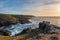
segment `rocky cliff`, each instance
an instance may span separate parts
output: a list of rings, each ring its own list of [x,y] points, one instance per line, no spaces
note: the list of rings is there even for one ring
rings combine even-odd
[[[12,15],[4,14],[0,14],[0,27],[3,26],[14,24],[18,23],[19,22],[23,24],[25,23],[29,23],[29,20],[28,19],[34,16],[28,15]]]

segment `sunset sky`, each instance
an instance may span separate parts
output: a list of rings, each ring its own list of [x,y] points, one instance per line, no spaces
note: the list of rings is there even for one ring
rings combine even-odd
[[[0,13],[7,14],[24,14],[27,15],[25,14],[29,15],[42,16],[60,16],[60,0],[0,0]]]

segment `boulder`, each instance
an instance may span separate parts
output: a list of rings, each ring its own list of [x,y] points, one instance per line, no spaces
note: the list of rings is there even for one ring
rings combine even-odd
[[[2,30],[4,29],[0,30],[0,36],[3,36],[1,35],[6,36],[12,35],[10,34],[12,33],[7,30]]]
[[[44,21],[39,23],[39,28],[41,31],[41,33],[59,33],[60,31],[60,27],[57,26],[53,24],[50,24],[50,22]]]

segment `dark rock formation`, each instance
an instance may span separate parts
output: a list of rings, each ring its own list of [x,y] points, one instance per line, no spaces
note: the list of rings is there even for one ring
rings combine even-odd
[[[35,16],[30,15],[13,15],[13,17],[17,18],[21,24],[30,23],[30,22],[31,21],[27,20],[31,18]]]
[[[12,34],[7,30],[0,30],[0,36],[2,36],[3,35],[4,36],[8,36]]]
[[[58,33],[58,31],[60,32],[59,30],[60,30],[60,27],[57,26],[52,24],[50,24],[50,22],[46,22],[46,21],[44,21],[39,23],[39,29],[40,29],[41,33]],[[57,31],[58,30],[58,31]]]

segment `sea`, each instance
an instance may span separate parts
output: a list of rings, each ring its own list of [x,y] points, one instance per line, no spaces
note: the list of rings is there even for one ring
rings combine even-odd
[[[34,17],[36,18],[32,18],[28,20],[32,23],[26,23],[24,24],[18,23],[14,25],[4,26],[4,28],[2,29],[7,30],[11,32],[11,35],[9,36],[15,36],[15,35],[20,33],[25,29],[30,28],[34,29],[39,28],[39,22],[46,21],[50,22],[50,23],[58,26],[58,24],[60,28],[60,17]]]

